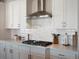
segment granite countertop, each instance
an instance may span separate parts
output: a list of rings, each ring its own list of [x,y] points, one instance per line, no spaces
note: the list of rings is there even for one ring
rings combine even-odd
[[[64,46],[60,44],[54,44],[50,45],[44,48],[56,49],[64,50],[67,51],[71,51],[78,52],[79,51],[79,47],[66,46]],[[19,45],[23,43],[20,41],[21,42],[17,42],[13,40],[0,40],[0,42],[6,43],[4,42],[8,43],[15,44],[18,44]],[[25,45],[27,44],[22,44],[24,45]],[[30,46],[32,45],[27,45]],[[41,47],[43,46],[38,46]],[[34,45],[33,44],[33,46],[34,46]]]
[[[61,44],[54,44],[50,45],[46,48],[54,49],[58,49],[62,50],[71,51],[78,52],[79,50],[79,48],[78,47],[66,46],[65,46]]]

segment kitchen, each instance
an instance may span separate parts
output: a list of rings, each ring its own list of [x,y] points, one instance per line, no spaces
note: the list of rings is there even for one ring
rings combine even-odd
[[[78,0],[45,0],[46,1],[46,6],[45,5],[44,7],[45,1],[44,3],[42,2],[43,0],[39,1],[40,0],[6,0],[0,0],[0,23],[1,21],[0,30],[0,59],[79,59],[79,49],[77,45],[79,45],[77,42],[79,41],[73,41],[73,37],[71,36],[77,36],[75,40],[78,40],[79,34],[78,36],[79,32],[78,15]],[[31,14],[37,11],[40,11],[42,8],[42,10],[46,10],[50,16],[52,15],[52,17],[42,16],[38,17],[32,17]],[[42,41],[44,45],[45,42],[49,42],[49,43],[53,42],[53,44],[50,45],[46,47],[42,46],[41,47],[42,43],[37,45],[33,45],[41,41]],[[55,36],[60,36],[55,38],[59,40],[57,44],[56,45],[53,41],[54,37]],[[64,34],[66,33],[70,36],[68,37],[69,42],[65,42],[65,38],[63,37],[67,36]],[[28,40],[29,38],[29,41],[34,41],[30,44],[23,44],[23,42],[27,42]],[[67,44],[65,43],[69,43],[69,46],[66,46],[62,44]],[[73,46],[73,42],[76,42],[74,48]],[[38,1],[40,2],[38,4]],[[41,4],[41,8],[40,6]],[[76,33],[77,31],[77,35]],[[59,34],[61,35],[58,35]]]

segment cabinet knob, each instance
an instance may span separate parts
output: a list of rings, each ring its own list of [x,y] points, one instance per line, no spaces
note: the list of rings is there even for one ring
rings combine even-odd
[[[4,47],[4,53],[6,49]]]
[[[20,24],[18,24],[18,27],[20,27]]]

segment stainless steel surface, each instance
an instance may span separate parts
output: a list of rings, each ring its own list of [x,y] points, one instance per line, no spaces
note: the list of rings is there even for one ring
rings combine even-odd
[[[30,34],[28,34],[28,40],[30,40]]]
[[[52,13],[51,15],[50,13],[46,11],[46,0],[42,0],[43,4],[43,10],[41,10],[41,6],[42,8],[41,4],[41,0],[37,0],[39,1],[37,2],[38,4],[38,8],[37,6],[38,10],[38,11],[33,13],[30,15],[29,16],[30,18],[37,17],[42,17],[40,16],[45,17],[52,17]]]
[[[4,2],[4,0],[0,0],[0,2]]]

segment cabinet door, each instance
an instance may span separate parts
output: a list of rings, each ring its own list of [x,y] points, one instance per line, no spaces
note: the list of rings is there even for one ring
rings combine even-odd
[[[64,0],[64,17],[67,27],[68,28],[72,28],[77,29],[78,22],[77,24],[78,18],[78,0]]]
[[[6,3],[6,28],[10,28],[8,29],[12,28],[10,29],[14,28],[12,29],[17,29],[21,27],[22,28],[26,28],[26,0],[7,0]]]
[[[75,56],[66,56],[63,54],[59,54],[58,56],[54,55],[50,55],[50,59],[75,59]]]
[[[6,51],[7,59],[19,59],[18,46],[16,45],[10,44],[6,44]]]
[[[19,9],[19,4],[18,0],[7,0],[6,3],[6,27],[9,28],[19,28],[20,24],[19,23],[19,11],[20,7]]]
[[[26,28],[26,19],[27,16],[26,13],[27,15],[26,10],[27,5],[26,7],[27,3],[26,5],[27,0],[21,0],[17,1],[19,2],[19,9],[20,7],[19,12],[19,16],[20,20],[19,18],[20,22],[20,28]]]
[[[63,0],[53,0],[52,2],[52,6],[53,10],[52,13],[54,17],[53,16],[54,27],[57,28],[62,28],[63,15]]]
[[[62,56],[61,59],[76,59],[72,56]]]
[[[44,59],[46,58],[42,55],[36,54],[32,55],[31,54],[31,59]]]
[[[50,59],[61,59],[61,57],[60,56],[50,55]]]
[[[12,45],[13,49],[12,47],[13,51],[13,59],[19,59],[19,49],[17,44],[14,44]]]
[[[13,17],[12,12],[13,14],[12,9],[12,2],[8,2],[10,1],[8,0],[6,2],[6,26],[4,27],[9,28],[10,28],[13,26],[13,22],[12,24],[13,20],[12,22],[13,18],[12,15]]]
[[[50,49],[50,59],[75,59],[76,56],[74,55],[76,55],[75,52],[71,51],[65,51],[57,49]]]
[[[13,50],[11,45],[6,43],[6,53],[7,59],[13,59]]]
[[[45,59],[45,48],[44,47],[32,46],[31,49],[31,59]]]
[[[29,47],[26,45],[19,45],[19,52],[20,56],[19,54],[20,58],[21,59],[28,59],[29,51]]]
[[[13,17],[12,15],[13,19],[13,28],[19,28],[20,27],[20,23],[18,22],[20,22],[19,17],[19,8],[20,10],[19,5],[19,0],[14,0],[16,1],[12,1],[13,12],[12,10],[13,13]]]
[[[5,52],[6,54],[5,50],[6,48],[5,47],[5,43],[0,43],[0,59],[6,59],[6,55]]]

